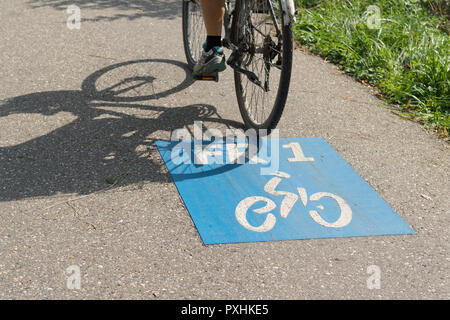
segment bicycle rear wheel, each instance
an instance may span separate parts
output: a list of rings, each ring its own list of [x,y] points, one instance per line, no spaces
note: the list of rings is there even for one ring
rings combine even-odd
[[[193,67],[200,58],[202,54],[202,45],[206,38],[206,30],[204,24],[201,5],[199,0],[183,0],[182,9],[182,29],[184,48],[187,62],[191,70]]]
[[[234,74],[236,94],[240,111],[246,127],[269,130],[275,128],[279,121],[287,100],[291,76],[293,43],[292,34],[292,24],[284,24],[280,0],[237,0],[231,31],[232,42],[240,49],[236,51],[234,59],[239,67],[255,74],[260,81],[252,81],[241,72],[235,70]]]

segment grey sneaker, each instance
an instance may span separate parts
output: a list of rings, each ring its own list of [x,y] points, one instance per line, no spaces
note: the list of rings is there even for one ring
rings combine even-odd
[[[193,69],[193,76],[196,77],[204,75],[208,75],[223,71],[226,69],[225,56],[222,47],[214,47],[207,52],[203,52],[202,56]]]

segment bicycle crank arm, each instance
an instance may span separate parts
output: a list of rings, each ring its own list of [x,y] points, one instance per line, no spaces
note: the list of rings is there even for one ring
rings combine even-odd
[[[227,64],[233,69],[238,72],[243,74],[247,76],[248,80],[261,88],[266,92],[267,92],[266,88],[264,88],[261,82],[255,73],[252,72],[244,69],[236,65],[235,61],[234,60],[233,54],[232,54],[227,61]]]

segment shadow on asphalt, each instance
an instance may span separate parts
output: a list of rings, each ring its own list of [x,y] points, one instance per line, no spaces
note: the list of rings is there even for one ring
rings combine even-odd
[[[169,136],[173,130],[181,128],[190,128],[195,121],[202,121],[204,130],[214,127],[242,128],[242,124],[238,122],[222,119],[213,105],[193,104],[177,107],[150,105],[148,103],[188,88],[193,82],[186,64],[177,61],[160,59],[150,59],[123,62],[106,67],[93,73],[84,80],[80,91],[57,91],[37,92],[7,99],[0,102],[0,118],[15,114],[38,114],[50,116],[63,112],[68,112],[76,116],[75,120],[47,134],[17,145],[0,147],[0,201],[7,201],[60,194],[88,194],[110,187],[118,187],[132,184],[142,188],[142,183],[157,181],[166,182],[171,181],[154,143],[155,136]],[[150,63],[155,69],[158,65],[163,72],[169,68],[179,68],[177,74],[184,79],[176,86],[160,86],[156,91],[152,84],[160,74],[153,74],[142,75],[143,65]],[[139,76],[126,77],[125,71],[133,67],[141,71]],[[108,85],[102,84],[102,79],[107,79]],[[166,83],[163,78],[159,83]],[[144,87],[148,89],[138,91]]]
[[[112,21],[120,19],[124,19],[133,20],[146,17],[165,19],[173,19],[180,15],[181,1],[179,0],[122,0],[54,0],[50,1],[46,0],[28,0],[28,5],[33,8],[51,7],[60,10],[66,10],[69,5],[77,5],[81,10],[88,9],[92,12],[98,11],[102,15],[99,15],[94,18],[82,18],[82,21]],[[108,16],[103,15],[106,9],[111,9],[118,10],[121,12]]]

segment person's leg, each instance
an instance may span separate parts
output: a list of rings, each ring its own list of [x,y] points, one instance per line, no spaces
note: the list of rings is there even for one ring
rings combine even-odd
[[[203,47],[204,51],[202,56],[194,67],[193,72],[194,78],[200,77],[204,75],[216,74],[218,72],[223,72],[226,68],[225,57],[222,46],[221,39],[222,27],[225,10],[225,0],[200,0],[204,19],[205,26],[207,31],[207,38]]]
[[[225,11],[225,0],[200,0],[201,5],[207,34],[206,47],[206,52],[216,46],[221,46],[221,39],[223,20],[224,15]]]

